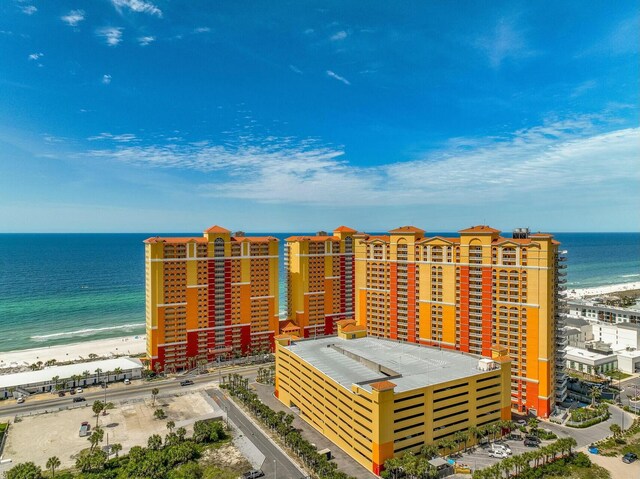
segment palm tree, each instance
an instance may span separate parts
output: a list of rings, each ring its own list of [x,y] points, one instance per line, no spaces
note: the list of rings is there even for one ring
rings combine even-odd
[[[510,477],[510,472],[514,465],[514,458],[508,457],[507,457],[500,462],[501,469],[506,473],[507,478]]]
[[[170,433],[174,431],[173,430],[175,427],[175,422],[171,420],[167,422],[166,426]]]
[[[52,377],[52,382],[54,382],[54,389],[58,390],[58,382],[60,378],[57,374],[56,376]]]
[[[90,371],[86,370],[84,371],[83,371],[82,375],[84,378],[84,386],[88,385],[87,384],[88,377],[90,376]]]
[[[99,383],[100,381],[100,374],[102,373],[102,369],[98,368],[94,371],[96,374],[96,383]]]
[[[592,406],[595,406],[596,402],[601,398],[602,392],[600,388],[595,386],[593,386],[590,390],[590,395],[592,399]]]
[[[56,468],[60,467],[61,463],[59,458],[55,456],[51,456],[47,461],[46,464],[46,468],[50,470],[51,470],[51,478],[55,477],[55,472]]]
[[[97,400],[93,403],[92,407],[92,411],[96,416],[96,428],[98,428],[98,422],[100,413],[105,409],[105,405],[102,401],[98,400]]]
[[[622,433],[622,429],[620,425],[616,424],[612,424],[609,429],[610,429],[613,434],[614,438],[616,438]]]
[[[115,376],[115,380],[117,380],[118,376],[122,374],[123,373],[122,368],[118,367],[116,367],[113,372]]]
[[[155,403],[156,397],[159,393],[159,388],[156,387],[151,390],[152,400],[152,406],[155,406]]]
[[[116,460],[118,457],[119,453],[122,449],[122,444],[118,443],[115,443],[111,445],[111,452],[115,454]]]

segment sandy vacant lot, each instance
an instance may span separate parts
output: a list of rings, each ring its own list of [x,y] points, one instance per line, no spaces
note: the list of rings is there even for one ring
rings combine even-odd
[[[185,427],[190,435],[195,420],[215,416],[211,404],[205,400],[204,392],[190,392],[183,394],[157,398],[155,408],[150,399],[141,399],[116,404],[116,408],[109,411],[106,416],[100,416],[99,423],[105,430],[105,446],[108,437],[108,443],[122,443],[124,454],[134,445],[146,445],[147,439],[152,434],[157,433],[163,436],[167,433],[166,422],[173,419],[177,427]],[[4,452],[4,459],[11,459],[14,463],[30,461],[44,467],[48,457],[58,456],[63,468],[74,465],[77,454],[83,449],[90,446],[86,437],[79,437],[79,429],[82,421],[89,421],[93,429],[97,420],[88,406],[80,408],[35,416],[24,417],[20,422],[12,424]],[[153,413],[156,407],[161,407],[167,415],[167,419],[161,421],[154,418]]]

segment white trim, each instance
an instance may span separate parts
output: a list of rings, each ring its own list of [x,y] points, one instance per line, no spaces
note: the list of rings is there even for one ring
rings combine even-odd
[[[182,306],[186,306],[187,304],[187,302],[182,302],[180,303],[165,303],[157,304],[157,307],[167,307]]]
[[[250,297],[250,300],[265,299],[274,298],[274,296],[273,295],[270,295],[266,296],[256,296]]]
[[[240,256],[222,257],[200,257],[178,258],[163,258],[147,259],[146,262],[154,262],[158,263],[167,262],[175,262],[198,261],[207,261],[224,260],[231,259],[229,260],[250,259],[269,259],[278,258],[280,257],[277,255],[257,256],[245,255]]]
[[[293,256],[300,257],[314,257],[335,256],[354,256],[355,253],[318,253],[314,254],[296,254]]]
[[[355,314],[352,312],[354,311],[349,311],[347,312],[339,313],[325,314],[325,317],[334,316],[351,315]]]
[[[381,292],[385,292],[389,293],[391,291],[388,289],[383,289],[369,288],[365,287],[363,288],[359,288],[358,291],[364,290],[366,291]]]
[[[425,300],[418,300],[418,303],[438,304],[439,304],[451,306],[456,306],[456,303],[445,302],[441,301]]]
[[[415,264],[440,265],[445,265],[466,266],[478,268],[494,268],[492,269],[501,268],[537,270],[550,270],[555,269],[552,267],[527,266],[519,265],[521,266],[498,264],[480,264],[474,263],[452,262],[442,262],[422,261],[394,260],[366,258],[355,258],[356,261],[381,262]]]
[[[250,336],[258,335],[262,335],[275,334],[275,332],[270,330],[268,331],[262,331],[252,332],[251,331]]]
[[[240,323],[242,324],[228,325],[218,326],[201,328],[193,329],[188,329],[185,331],[190,332],[215,331],[246,326],[250,326],[250,323]]]
[[[162,346],[164,347],[168,346],[183,345],[187,345],[188,341],[184,340],[186,341],[179,341],[170,343],[166,343],[158,344],[158,347]]]
[[[549,358],[542,358],[538,357],[538,361],[547,362],[547,363],[551,361],[551,359]]]
[[[539,380],[532,379],[524,377],[516,376],[511,376],[511,379],[514,380],[518,380],[524,382],[528,382],[538,384],[539,382]]]
[[[320,291],[316,292],[305,292],[304,294],[305,296],[314,295],[321,295],[325,294],[325,291]]]
[[[325,279],[339,279],[342,277],[340,276],[325,276],[324,280]]]
[[[250,285],[251,283],[250,281],[247,281],[243,282],[233,282],[232,281],[231,286],[246,285]]]
[[[206,288],[209,286],[206,284],[198,284],[194,285],[187,285],[187,288]]]
[[[505,305],[520,306],[531,307],[536,308],[540,308],[540,304],[524,303],[514,302],[498,301],[494,301],[495,304]]]

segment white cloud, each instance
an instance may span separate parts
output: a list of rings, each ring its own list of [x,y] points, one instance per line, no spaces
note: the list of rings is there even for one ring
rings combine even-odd
[[[26,5],[22,7],[21,8],[22,12],[28,15],[32,15],[37,12],[38,8],[33,5]]]
[[[28,55],[28,59],[34,61],[40,59],[44,54],[40,52],[41,53],[33,53]]]
[[[74,27],[76,26],[85,19],[85,12],[82,10],[71,10],[68,14],[61,17],[61,20],[66,23],[70,26]]]
[[[152,15],[159,17],[162,17],[162,11],[156,6],[150,2],[146,2],[142,0],[111,0],[112,3],[117,10],[120,11],[125,8],[137,13],[144,13]]]
[[[303,74],[303,73],[299,68],[294,65],[290,64],[289,67],[289,69],[295,73],[299,74]]]
[[[106,44],[113,47],[118,45],[122,40],[122,35],[123,27],[106,27],[98,30],[97,35],[105,39]]]
[[[103,132],[98,135],[89,137],[86,139],[90,141],[107,140],[111,140],[120,143],[126,143],[134,141],[137,139],[136,135],[128,133],[124,134],[119,134],[115,135],[108,132]]]
[[[529,48],[525,41],[521,28],[518,28],[513,21],[503,20],[498,23],[494,30],[490,35],[480,38],[476,43],[476,47],[482,51],[487,57],[492,68],[496,69],[500,67],[505,60],[512,59],[519,59],[529,57],[536,53]]]
[[[153,36],[144,36],[138,38],[139,45],[144,46],[146,46],[155,41],[155,37]]]
[[[342,30],[343,31],[339,31],[330,37],[330,40],[333,41],[340,41],[345,39],[348,35],[346,31]]]
[[[201,195],[243,199],[269,203],[293,202],[336,206],[343,205],[346,197],[352,206],[392,205],[448,205],[473,203],[477,201],[505,202],[542,197],[564,202],[587,195],[605,202],[611,200],[606,193],[611,186],[626,182],[640,181],[637,159],[640,155],[640,127],[600,133],[599,119],[577,118],[571,120],[549,122],[540,126],[519,130],[499,138],[479,139],[453,139],[443,148],[413,161],[393,162],[377,166],[356,166],[345,160],[345,149],[322,144],[318,141],[271,137],[261,138],[246,137],[216,144],[207,141],[184,144],[171,143],[148,146],[114,146],[110,149],[94,150],[87,153],[92,157],[113,160],[143,167],[179,170],[194,170],[206,175],[197,188]]]
[[[327,70],[326,73],[329,77],[333,78],[347,85],[351,85],[350,81],[343,77],[330,70]]]
[[[108,74],[104,74],[101,81],[102,81],[102,83],[107,85],[111,83],[112,79],[112,76]]]

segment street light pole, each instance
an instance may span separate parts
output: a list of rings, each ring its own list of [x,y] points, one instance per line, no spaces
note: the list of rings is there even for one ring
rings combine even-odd
[[[277,461],[278,460],[274,459],[274,479],[277,479]]]

